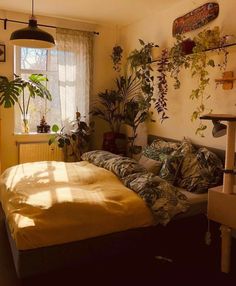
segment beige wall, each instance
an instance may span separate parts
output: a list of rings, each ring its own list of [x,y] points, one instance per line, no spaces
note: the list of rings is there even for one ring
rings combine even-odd
[[[197,124],[190,121],[191,115],[194,109],[195,103],[189,99],[189,95],[192,89],[196,87],[197,82],[191,78],[189,70],[181,72],[181,88],[178,90],[174,90],[171,83],[169,83],[168,100],[168,114],[170,118],[161,124],[155,111],[155,115],[156,123],[149,123],[147,127],[147,133],[180,139],[184,136],[191,138],[196,143],[204,145],[213,146],[224,149],[226,137],[217,138],[213,138],[211,134],[212,126],[211,122],[206,121],[208,127],[205,133],[205,139],[195,135]],[[129,51],[139,46],[138,39],[140,38],[147,42],[155,42],[162,48],[169,48],[173,42],[172,31],[172,24],[175,19],[207,2],[202,0],[190,1],[185,0],[172,6],[170,9],[160,13],[153,11],[152,15],[137,22],[127,26],[121,29],[121,42],[125,49]],[[214,79],[220,78],[222,72],[217,69],[209,69],[210,73],[210,84],[206,92],[212,95],[206,106],[213,109],[213,113],[231,113],[236,114],[236,81],[233,89],[228,91],[224,90],[219,86],[216,90]],[[223,34],[236,34],[235,0],[218,0],[220,9],[219,16],[212,22],[205,26],[205,28],[219,26]],[[236,46],[229,49],[228,65],[227,70],[232,70],[236,75]],[[202,28],[195,31],[185,34],[190,37],[199,32]],[[216,53],[212,53],[213,58],[217,61],[220,57]],[[155,63],[152,68],[155,69]]]
[[[110,87],[113,79],[112,66],[109,56],[116,39],[114,26],[109,27],[87,23],[78,22],[46,17],[37,17],[39,23],[69,28],[85,30],[98,31],[101,35],[95,36],[94,63],[94,73],[93,96],[95,96],[97,92]],[[2,170],[10,166],[17,164],[18,156],[16,141],[36,141],[47,140],[47,135],[14,135],[14,114],[12,109],[5,109],[1,106],[1,158]],[[20,29],[24,25],[8,22],[6,30],[3,30],[3,23],[1,22],[0,42],[6,45],[6,63],[0,63],[0,74],[9,77],[13,77],[13,47],[10,45],[9,40],[10,35],[15,29]],[[0,18],[5,18],[23,21],[28,21],[28,15],[18,13],[14,13],[0,10]],[[95,147],[101,147],[101,135],[105,126],[101,122],[97,124],[95,139]],[[55,34],[55,29],[47,29],[51,34]]]
[[[113,86],[115,75],[112,70],[112,64],[110,58],[111,50],[115,43],[120,42],[127,52],[138,46],[138,39],[140,38],[147,42],[153,41],[158,44],[161,48],[170,47],[173,42],[173,38],[171,32],[174,19],[196,8],[206,2],[201,0],[191,1],[184,0],[163,12],[153,11],[152,15],[137,22],[122,28],[118,37],[117,27],[91,24],[46,17],[38,17],[39,23],[84,30],[95,30],[101,33],[95,37],[93,100],[98,92]],[[196,86],[196,82],[190,78],[189,71],[181,71],[181,86],[180,90],[173,90],[171,83],[169,86],[168,99],[168,114],[170,118],[161,124],[156,114],[156,123],[150,123],[143,129],[150,133],[180,139],[184,136],[191,138],[196,143],[225,149],[225,137],[216,139],[211,136],[211,123],[207,122],[208,128],[205,134],[205,139],[195,135],[197,124],[191,123],[190,118],[191,114],[194,109],[194,103],[189,99],[189,95],[192,88]],[[45,135],[14,135],[13,130],[14,118],[13,110],[9,109],[5,109],[1,107],[1,126],[2,130],[1,135],[1,152],[2,170],[17,163],[17,148],[15,144],[17,140],[38,141],[45,139]],[[222,75],[219,70],[211,70],[211,81],[207,91],[211,96],[208,105],[211,108],[217,113],[236,113],[236,101],[235,94],[236,82],[234,89],[227,91],[222,90],[220,85],[216,90],[214,80]],[[219,17],[205,27],[213,27],[218,25],[224,34],[236,34],[234,30],[236,22],[235,13],[235,0],[218,0],[220,10]],[[13,48],[9,43],[9,39],[11,32],[22,27],[20,24],[8,23],[7,30],[1,29],[0,42],[6,44],[7,55],[7,59],[6,63],[0,63],[0,75],[5,75],[12,78],[13,72]],[[109,128],[104,122],[97,120],[93,143],[93,148],[100,148],[102,141],[102,133]],[[28,21],[28,15],[17,13],[8,12],[0,10],[0,17],[5,18]],[[227,70],[232,70],[236,73],[236,46],[229,49],[230,52]],[[47,29],[51,34],[55,33],[55,29]],[[186,34],[192,36],[200,30]],[[213,57],[217,60],[219,56],[215,53]],[[143,140],[145,136],[141,136]]]

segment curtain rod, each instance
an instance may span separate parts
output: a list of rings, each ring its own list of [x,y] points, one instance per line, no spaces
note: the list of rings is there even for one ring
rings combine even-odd
[[[0,20],[4,22],[4,30],[8,29],[7,28],[7,22],[17,23],[24,24],[28,24],[28,22],[21,21],[15,20],[4,18],[0,18]],[[63,29],[67,29],[69,28],[64,28],[51,25],[38,24],[38,26],[46,27],[51,28],[55,28],[53,29],[59,28]],[[93,31],[91,32],[92,31],[87,31],[92,33],[95,35],[99,35],[99,32]],[[73,29],[71,30],[75,30],[79,31],[81,30]]]

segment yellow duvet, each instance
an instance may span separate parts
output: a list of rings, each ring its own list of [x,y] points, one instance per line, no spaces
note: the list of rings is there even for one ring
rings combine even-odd
[[[74,163],[69,163],[49,161],[50,162],[42,162],[28,163],[12,167],[6,170],[2,175],[0,181],[0,198],[12,236],[16,243],[17,248],[21,250],[47,246],[81,240],[110,233],[122,231],[133,228],[150,226],[154,224],[153,216],[143,200],[136,195],[133,191],[125,187],[115,175],[108,171],[85,161]]]

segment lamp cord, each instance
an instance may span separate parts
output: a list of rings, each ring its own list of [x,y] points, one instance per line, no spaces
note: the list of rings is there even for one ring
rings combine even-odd
[[[208,218],[207,223],[207,231],[205,235],[205,244],[209,246],[211,243],[211,238],[210,225],[210,221]]]
[[[34,18],[34,0],[32,0],[32,18]]]

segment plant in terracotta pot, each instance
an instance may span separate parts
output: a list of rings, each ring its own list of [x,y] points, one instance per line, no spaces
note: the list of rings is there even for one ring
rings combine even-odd
[[[29,133],[29,105],[32,98],[38,97],[45,98],[51,101],[52,97],[50,93],[43,83],[47,82],[47,78],[40,74],[31,74],[28,79],[20,78],[22,77],[17,76],[12,80],[8,80],[8,78],[4,76],[0,76],[0,104],[6,108],[10,108],[17,104],[20,110],[22,117],[22,133]]]
[[[120,132],[121,127],[124,117],[123,109],[124,101],[124,97],[116,90],[106,90],[98,94],[98,99],[94,103],[92,109],[90,113],[94,116],[103,120],[107,122],[109,126],[111,131],[104,133],[103,137],[103,149],[115,153],[125,153],[124,147],[125,135]],[[115,142],[118,140],[121,141],[119,145]]]

